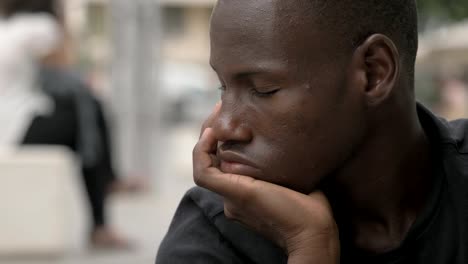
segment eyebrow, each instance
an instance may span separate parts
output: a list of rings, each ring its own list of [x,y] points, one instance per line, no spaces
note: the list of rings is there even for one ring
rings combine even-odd
[[[249,67],[239,69],[239,70],[233,72],[233,79],[241,79],[250,78],[257,75],[270,75],[274,72],[278,73],[282,73],[284,72],[279,69],[266,66],[257,66],[259,67],[255,67],[247,68]],[[213,70],[217,73],[218,73],[217,69],[214,66],[210,61],[210,65]]]

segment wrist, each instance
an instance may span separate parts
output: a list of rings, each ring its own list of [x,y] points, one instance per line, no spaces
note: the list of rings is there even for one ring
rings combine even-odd
[[[288,255],[288,264],[313,264],[317,263],[324,264],[338,264],[340,261],[340,247],[338,229],[334,227],[334,230],[318,235],[309,235],[304,234],[299,238],[288,243],[287,251]]]

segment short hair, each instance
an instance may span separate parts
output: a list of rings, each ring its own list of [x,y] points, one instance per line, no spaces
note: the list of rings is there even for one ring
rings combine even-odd
[[[414,68],[418,47],[418,21],[417,8],[415,0],[302,0],[308,2],[312,12],[318,12],[318,23],[331,32],[340,36],[346,48],[357,48],[368,37],[373,34],[380,33],[385,35],[391,39],[397,47],[403,60],[406,65],[405,69],[414,77]]]

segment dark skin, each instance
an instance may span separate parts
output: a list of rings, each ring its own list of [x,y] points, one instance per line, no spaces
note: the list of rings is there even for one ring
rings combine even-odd
[[[194,179],[197,184],[225,196],[225,216],[241,222],[269,238],[283,248],[288,255],[288,263],[338,263],[340,257],[338,230],[352,241],[356,247],[371,253],[381,253],[398,247],[425,204],[429,188],[428,182],[430,154],[428,143],[417,117],[414,95],[399,51],[391,39],[382,34],[370,35],[358,48],[346,50],[339,46],[339,36],[314,24],[314,15],[301,16],[301,7],[284,6],[284,1],[226,1],[218,1],[211,23],[211,63],[223,86],[222,101],[205,124],[204,132],[194,150]]]

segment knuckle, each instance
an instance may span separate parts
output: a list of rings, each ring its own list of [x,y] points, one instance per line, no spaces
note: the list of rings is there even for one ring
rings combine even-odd
[[[199,186],[200,186],[201,182],[201,177],[199,176],[200,175],[194,172],[193,177],[194,183]]]
[[[193,180],[196,185],[200,186],[204,183],[202,181],[203,177],[202,176],[203,174],[198,167],[194,164],[193,169]]]
[[[206,120],[202,125],[201,127],[200,134],[201,136],[206,129],[207,127],[208,129],[208,125]]]
[[[202,142],[200,141],[198,141],[193,148],[192,153],[192,157],[194,160],[194,162],[196,158],[201,154],[202,150]]]
[[[209,116],[208,119],[206,119],[203,123],[201,127],[201,134],[208,128],[212,127],[212,124],[213,120],[212,116]]]
[[[194,162],[193,167],[193,172],[194,180],[199,181],[203,178],[202,176],[206,173],[205,170],[206,169],[200,168],[202,167],[198,165],[200,164],[195,164]]]
[[[192,156],[195,157],[198,152],[199,144],[200,143],[196,143],[192,151]]]
[[[194,183],[199,186],[203,187],[204,185],[204,179],[203,181],[204,177],[202,175],[204,174],[196,170],[194,170],[193,177]]]

